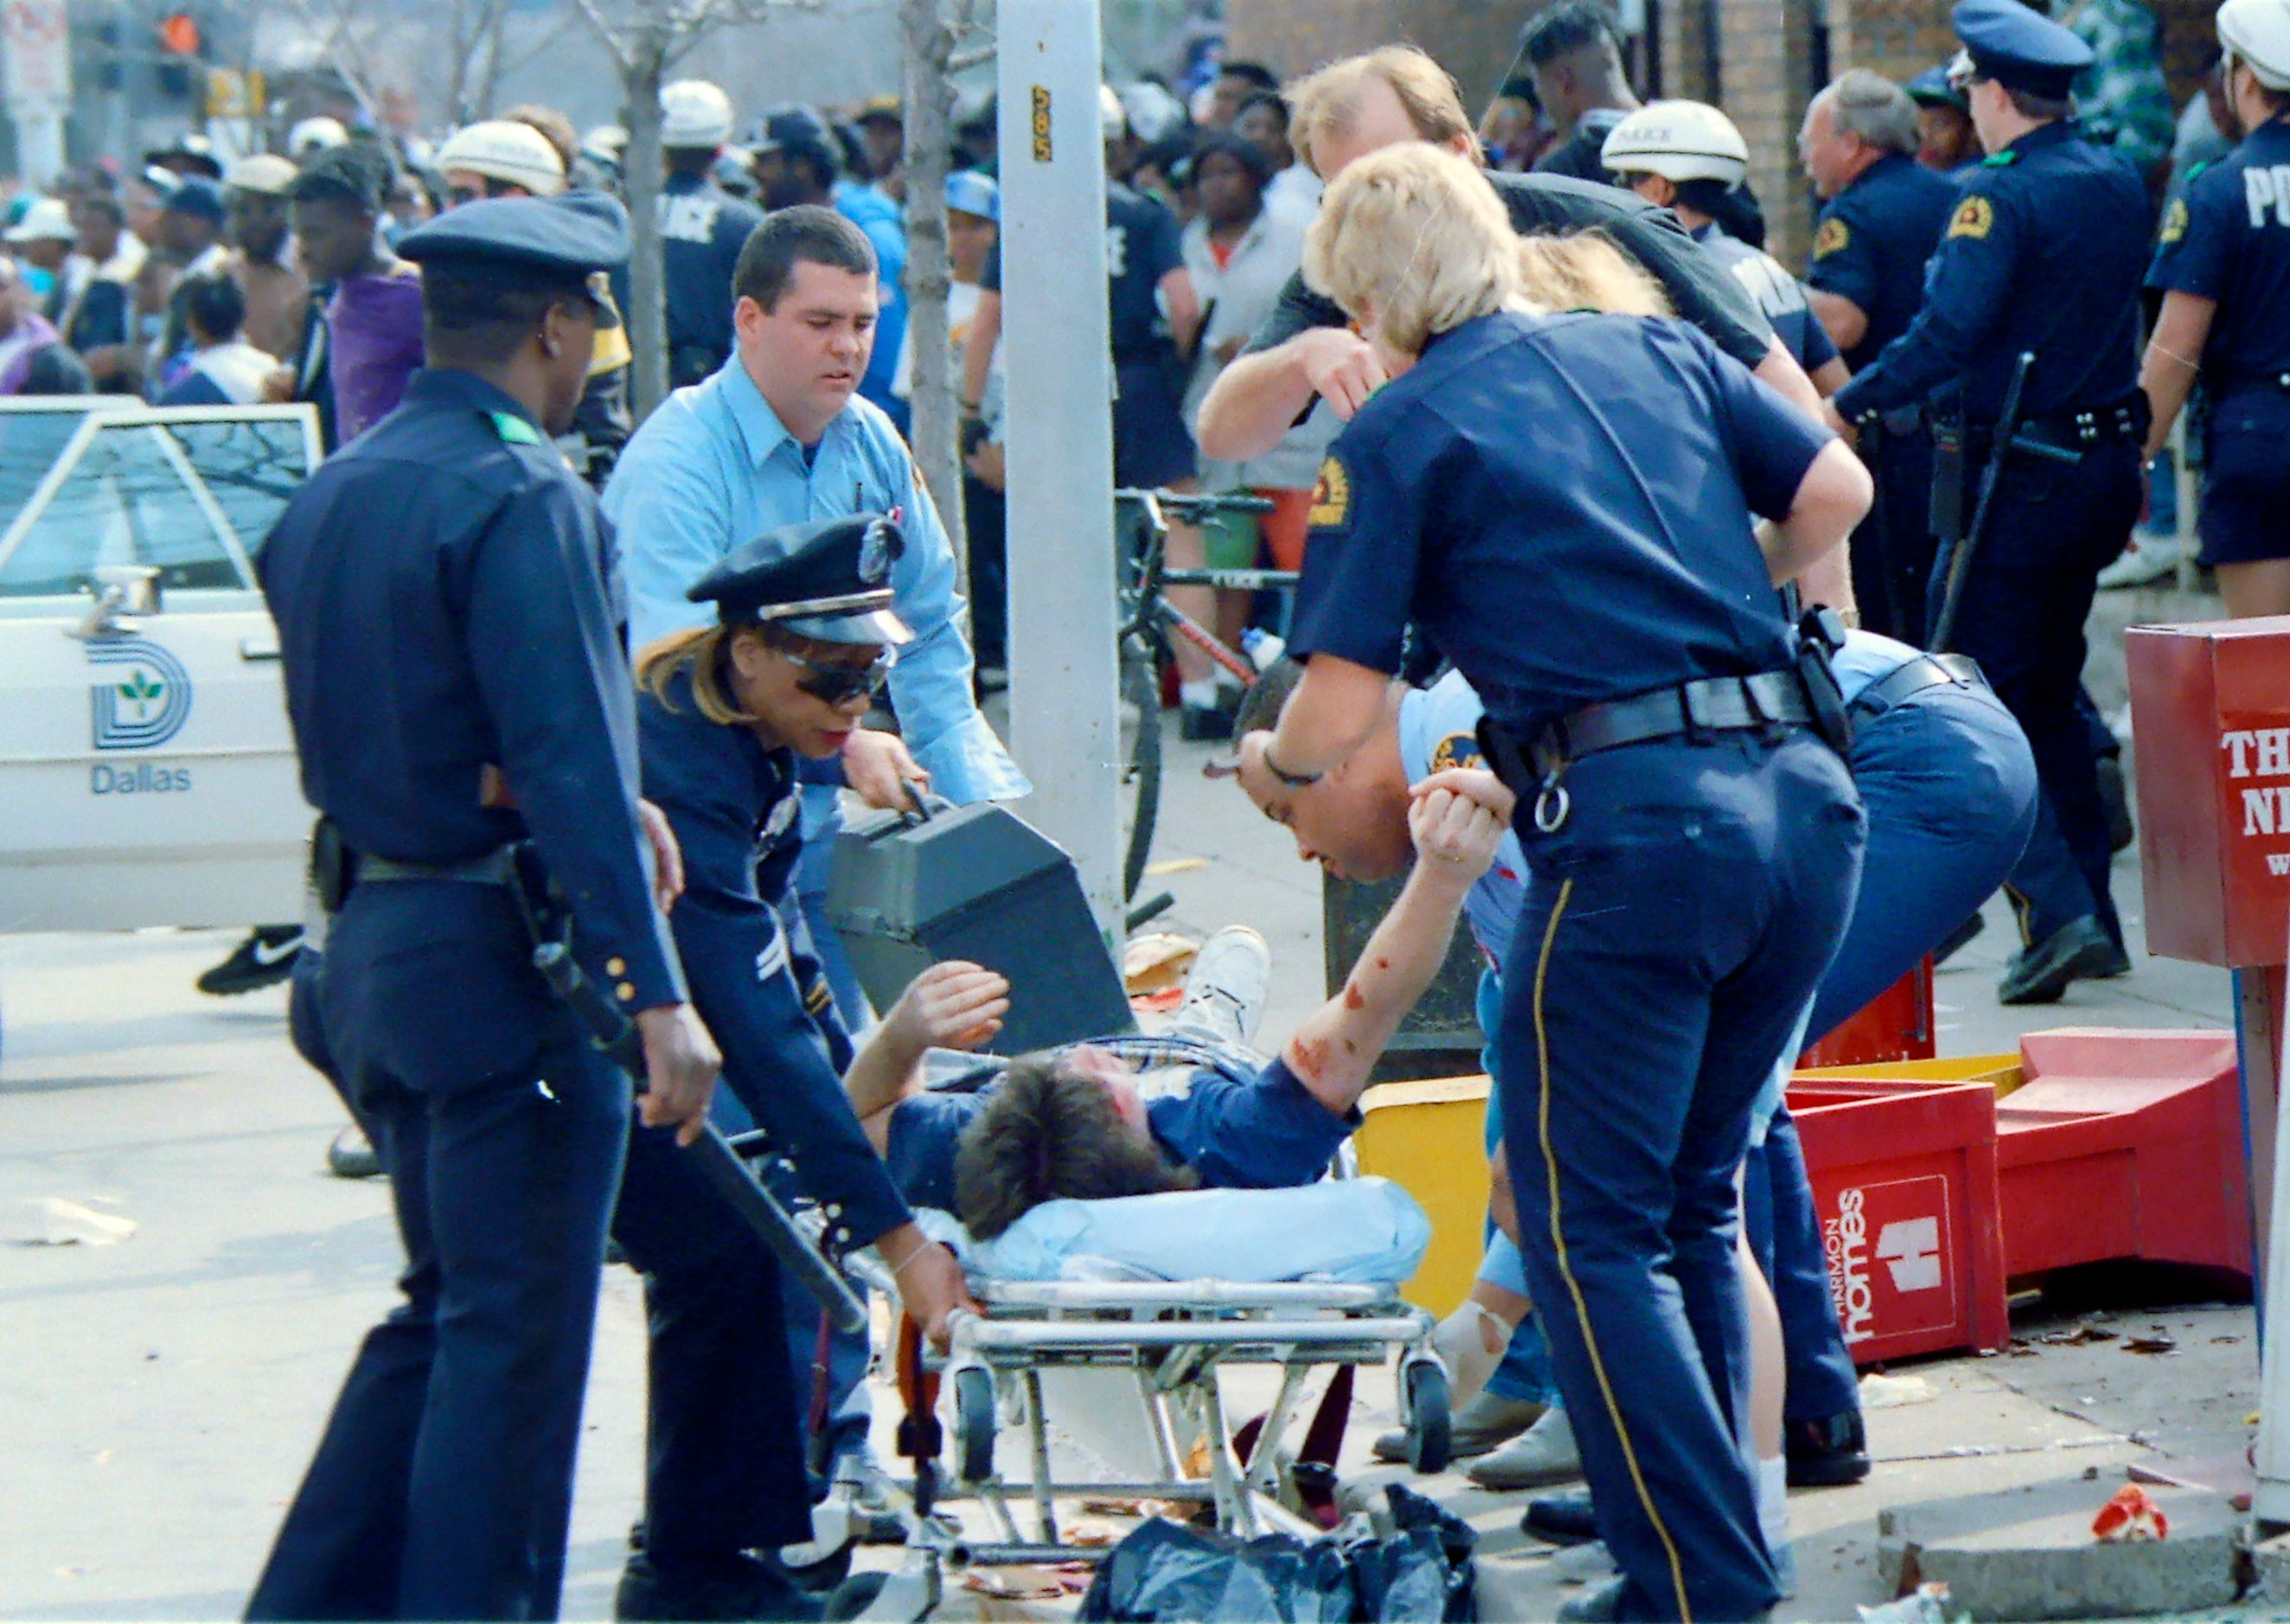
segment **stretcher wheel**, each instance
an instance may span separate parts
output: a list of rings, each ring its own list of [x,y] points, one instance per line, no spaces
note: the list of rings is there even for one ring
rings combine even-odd
[[[1452,1458],[1450,1388],[1445,1370],[1435,1359],[1410,1360],[1402,1369],[1406,1403],[1406,1426],[1410,1464],[1419,1472],[1434,1473],[1445,1469]]]
[[[991,1372],[982,1366],[966,1366],[953,1372],[955,1392],[955,1426],[958,1476],[965,1484],[990,1482],[994,1470],[994,1449],[997,1422],[996,1400]]]

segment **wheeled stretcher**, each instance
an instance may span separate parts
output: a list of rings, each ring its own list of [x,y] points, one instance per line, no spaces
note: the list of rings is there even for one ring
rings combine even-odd
[[[1450,1457],[1448,1376],[1431,1348],[1432,1317],[1397,1294],[1422,1246],[1412,1230],[1396,1254],[1384,1238],[1357,1252],[1359,1268],[1383,1279],[1144,1279],[1115,1259],[1069,1259],[1065,1273],[1130,1275],[1132,1278],[1001,1278],[988,1270],[1013,1249],[964,1249],[981,1314],[957,1313],[945,1355],[930,1354],[910,1325],[901,1325],[898,1375],[907,1410],[899,1442],[915,1473],[903,1507],[909,1552],[859,1617],[919,1620],[939,1603],[948,1573],[967,1567],[1101,1561],[1109,1548],[1076,1543],[1060,1505],[1083,1500],[1156,1500],[1213,1514],[1217,1527],[1242,1537],[1278,1531],[1310,1537],[1325,1530],[1283,1502],[1281,1479],[1316,1372],[1393,1361],[1410,1461],[1419,1471],[1442,1470]],[[1109,1478],[1061,1473],[1053,1456],[1059,1372],[1101,1372],[1106,1399],[1126,1388],[1132,1404],[1093,1403],[1092,1409],[1134,1408],[1150,1473]],[[1348,1188],[1370,1204],[1413,1204],[1377,1180],[1285,1191],[1188,1193],[1052,1206],[1138,1209],[1132,1228],[1166,1236],[1147,1216],[1167,1204],[1220,1200],[1295,1215],[1298,1197],[1318,1211]],[[1239,1366],[1269,1367],[1279,1374],[1269,1412],[1237,1442],[1220,1376]],[[863,1257],[858,1267],[879,1290],[892,1287],[886,1269]],[[970,1516],[949,1513],[941,1500],[975,1503]]]

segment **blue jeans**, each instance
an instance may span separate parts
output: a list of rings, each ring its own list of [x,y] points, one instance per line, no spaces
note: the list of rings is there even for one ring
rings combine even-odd
[[[1785,1109],[1774,1116],[1761,1141],[1749,1152],[1743,1179],[1742,1216],[1752,1252],[1774,1293],[1782,1324],[1786,1378],[1785,1420],[1820,1420],[1858,1412],[1857,1374],[1844,1342],[1830,1288],[1824,1252],[1802,1148],[1792,1119]]]
[[[2022,857],[2038,804],[2035,762],[2020,727],[1994,692],[1945,684],[1927,689],[1861,727],[1853,748],[1853,769],[1868,815],[1868,850],[1860,897],[1832,964],[1822,980],[1809,1027],[1810,1041],[1825,1036],[1904,974],[1990,895]]]

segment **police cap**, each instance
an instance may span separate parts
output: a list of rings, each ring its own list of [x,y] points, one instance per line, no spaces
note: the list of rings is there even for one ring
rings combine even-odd
[[[2215,27],[2220,44],[2235,60],[2249,68],[2263,89],[2278,92],[2290,90],[2290,0],[2226,0],[2216,15]]]
[[[1910,100],[1919,107],[1950,107],[1961,112],[1969,109],[1966,96],[1951,83],[1947,65],[1942,64],[1926,69],[1908,81],[1904,89]]]
[[[2094,60],[2091,48],[2069,28],[2041,15],[2015,0],[1960,0],[1951,12],[1951,22],[1976,75],[1997,81],[2008,89],[2046,99],[2063,100],[2070,95],[2075,76]]]
[[[455,208],[407,234],[396,245],[400,256],[425,266],[436,265],[463,275],[486,275],[538,284],[586,284],[594,275],[624,265],[631,251],[626,214],[619,202],[599,192],[584,191],[547,198],[520,197],[481,200]]]
[[[765,621],[825,642],[900,644],[910,641],[913,634],[892,609],[891,567],[905,550],[903,535],[896,524],[881,514],[860,514],[787,526],[767,532],[729,554],[688,589],[686,596],[694,603],[713,602],[725,624]]]

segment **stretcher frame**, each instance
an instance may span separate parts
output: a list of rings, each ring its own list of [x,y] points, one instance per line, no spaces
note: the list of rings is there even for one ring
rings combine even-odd
[[[938,1511],[937,1428],[910,1414],[901,1439],[915,1442],[916,1473],[898,1512],[908,1536],[908,1556],[857,1616],[870,1620],[917,1620],[939,1604],[947,1572],[968,1567],[1102,1562],[1110,1548],[1072,1544],[1060,1525],[1056,1500],[1078,1497],[1153,1499],[1213,1508],[1218,1528],[1243,1539],[1272,1531],[1314,1538],[1325,1531],[1280,1501],[1281,1444],[1301,1410],[1306,1380],[1317,1369],[1397,1360],[1403,1426],[1417,1470],[1443,1470],[1450,1454],[1447,1375],[1431,1347],[1432,1316],[1399,1298],[1397,1284],[1243,1283],[1203,1279],[1183,1282],[973,1282],[982,1313],[958,1312],[950,1319],[949,1351],[925,1357],[953,1395],[946,1494],[981,1504],[991,1531],[983,1538]],[[1158,1476],[1139,1482],[1060,1479],[1053,1470],[1042,1374],[1061,1367],[1131,1371],[1143,1403]],[[1238,1458],[1218,1387],[1220,1369],[1245,1364],[1277,1366],[1281,1380],[1248,1460]],[[1005,1476],[995,1459],[1005,1393],[1018,1404],[1028,1444],[1021,1478]],[[1178,1445],[1178,1411],[1207,1435],[1208,1476],[1188,1477]],[[854,1260],[869,1284],[888,1290],[889,1273],[872,1259]]]

